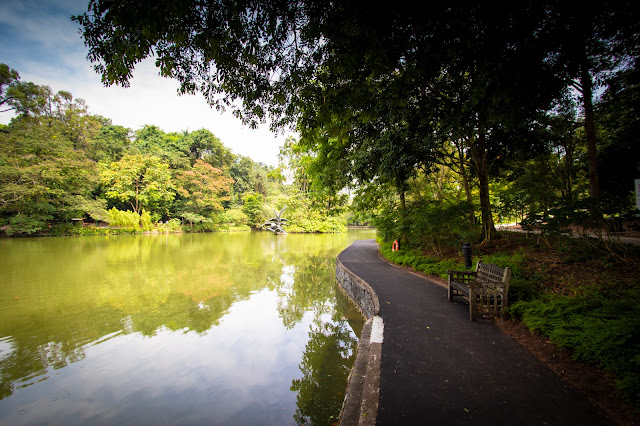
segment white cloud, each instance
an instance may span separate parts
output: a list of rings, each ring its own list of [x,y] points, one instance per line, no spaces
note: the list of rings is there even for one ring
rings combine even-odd
[[[115,123],[135,130],[146,124],[154,124],[166,132],[189,130],[208,129],[236,154],[249,156],[256,161],[276,166],[279,148],[286,139],[286,135],[270,133],[267,124],[255,130],[245,126],[229,112],[223,114],[208,106],[202,95],[177,95],[178,81],[160,77],[153,60],[149,59],[136,66],[130,88],[104,87],[86,57],[87,51],[77,31],[77,25],[69,19],[69,15],[81,13],[86,9],[87,0],[69,0],[54,2],[0,2],[0,61],[19,71],[22,80],[49,86],[55,91],[63,90],[71,92],[74,97],[85,99],[91,113],[109,118]],[[7,123],[10,119],[10,114],[0,114],[0,123]]]
[[[39,43],[45,48],[58,49],[62,46],[68,46],[76,44],[80,38],[77,25],[70,20],[71,10],[78,12],[78,8],[69,9],[68,13],[60,13],[58,8],[53,9],[42,2],[24,1],[0,3],[0,24],[10,27],[16,36],[28,41]]]

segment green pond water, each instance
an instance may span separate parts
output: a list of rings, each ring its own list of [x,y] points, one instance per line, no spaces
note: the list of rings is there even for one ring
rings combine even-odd
[[[374,231],[360,230],[344,234],[276,236],[267,232],[196,234],[172,234],[104,237],[0,239],[0,424],[301,424],[330,424],[338,419],[363,320],[335,284],[335,257],[354,240],[375,237]]]

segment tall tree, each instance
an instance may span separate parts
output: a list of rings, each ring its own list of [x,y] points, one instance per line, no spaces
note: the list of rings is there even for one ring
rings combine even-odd
[[[228,200],[231,191],[233,180],[223,175],[222,171],[201,160],[197,160],[191,169],[180,172],[176,177],[177,187],[177,192],[184,201],[184,211],[208,217],[212,214],[223,210],[222,201]]]
[[[628,67],[640,53],[638,41],[640,34],[640,8],[636,2],[630,1],[598,2],[586,7],[577,7],[575,2],[549,1],[549,18],[547,22],[549,33],[555,46],[547,59],[559,65],[560,77],[564,79],[569,87],[576,91],[582,103],[584,124],[589,163],[590,197],[598,197],[601,193],[597,148],[598,143],[595,123],[594,98],[598,90],[606,86],[608,77],[619,69]]]
[[[55,123],[42,123],[36,118],[23,116],[12,120],[6,132],[0,132],[0,216],[4,218],[20,218],[23,224],[29,223],[29,231],[34,232],[46,228],[46,222],[52,219],[68,219],[83,211],[82,204],[91,199],[90,194],[96,184],[94,176],[95,164],[87,159],[82,151],[74,150],[72,143]]]
[[[195,160],[201,159],[214,167],[223,170],[228,170],[234,160],[234,155],[229,148],[225,147],[220,140],[210,131],[206,129],[200,129],[188,134],[190,156]]]
[[[634,67],[620,72],[610,81],[607,89],[602,96],[602,100],[597,107],[599,125],[604,129],[604,135],[601,146],[600,153],[602,184],[603,192],[617,196],[626,197],[633,189],[633,178],[640,178],[640,116],[640,60],[639,58]]]
[[[45,106],[45,95],[47,92],[47,88],[30,82],[21,82],[19,73],[4,63],[0,63],[0,112],[5,112],[12,111],[20,115],[24,115],[37,114],[41,113]]]
[[[131,144],[130,138],[131,130],[118,125],[113,125],[110,123],[102,126],[97,134],[89,141],[89,145],[86,151],[90,158],[97,162],[102,161],[119,161],[127,149]]]
[[[171,179],[171,173],[167,164],[162,163],[158,157],[142,155],[126,155],[119,161],[101,165],[100,182],[106,188],[106,197],[128,203],[134,212],[141,213],[142,209],[152,209],[161,207],[166,203],[172,201],[175,195],[175,188]]]

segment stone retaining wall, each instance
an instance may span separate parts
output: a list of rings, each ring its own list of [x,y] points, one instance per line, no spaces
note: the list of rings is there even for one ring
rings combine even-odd
[[[347,390],[338,422],[339,426],[374,426],[376,421],[379,395],[381,354],[382,350],[381,332],[382,320],[378,315],[379,311],[379,303],[377,295],[371,286],[344,266],[338,258],[336,262],[336,278],[342,290],[351,300],[367,320],[364,325],[359,341],[355,362],[348,380]],[[376,334],[375,340],[371,334]]]
[[[374,290],[364,281],[349,270],[341,263],[339,259],[336,259],[336,278],[338,282],[343,290],[359,309],[362,313],[365,319],[370,319],[379,314],[379,302]]]

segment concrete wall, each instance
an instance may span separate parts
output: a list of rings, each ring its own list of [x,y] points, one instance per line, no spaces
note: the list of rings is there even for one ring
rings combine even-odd
[[[379,397],[380,375],[380,368],[382,349],[382,340],[383,328],[382,319],[378,316],[379,310],[379,302],[375,291],[363,280],[349,270],[337,258],[336,263],[336,278],[343,291],[352,301],[367,320],[364,325],[359,341],[356,358],[349,378],[345,397],[338,422],[339,426],[374,426],[376,421]]]
[[[338,282],[343,290],[359,309],[362,313],[365,319],[371,319],[379,313],[379,302],[375,291],[364,281],[349,270],[337,258],[336,263],[336,278]]]

